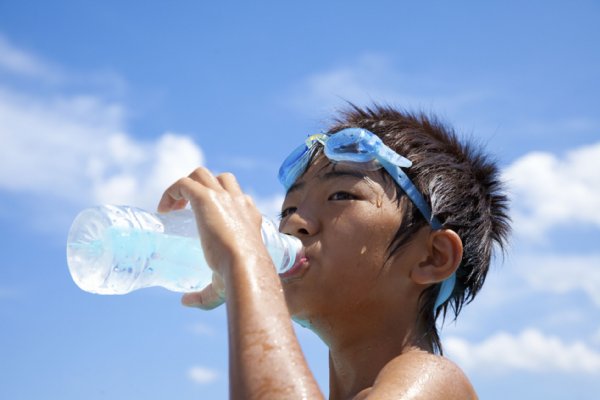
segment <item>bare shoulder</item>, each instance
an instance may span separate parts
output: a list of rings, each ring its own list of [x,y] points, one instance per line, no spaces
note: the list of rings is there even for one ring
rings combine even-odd
[[[477,396],[472,385],[464,373],[455,363],[444,357],[420,351],[414,351],[396,357],[383,368],[375,380],[373,387],[360,393],[358,399],[374,398],[379,399],[419,399],[476,400]]]

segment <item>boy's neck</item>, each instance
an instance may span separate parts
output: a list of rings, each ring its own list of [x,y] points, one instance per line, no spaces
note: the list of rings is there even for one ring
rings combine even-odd
[[[396,357],[411,351],[424,351],[433,354],[433,348],[426,338],[423,323],[416,324],[414,316],[404,316],[400,317],[396,316],[377,321],[364,321],[359,325],[360,329],[343,329],[344,335],[336,335],[332,325],[325,339],[329,349],[330,379],[330,399],[342,399],[351,398],[362,390],[372,386],[377,375],[387,363]],[[320,335],[324,332],[316,332]],[[347,333],[352,332],[352,336]]]

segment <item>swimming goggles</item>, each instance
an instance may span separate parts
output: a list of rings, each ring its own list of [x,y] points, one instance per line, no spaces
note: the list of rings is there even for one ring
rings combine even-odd
[[[303,144],[295,149],[284,161],[279,170],[278,178],[287,191],[306,170],[313,154],[314,145],[322,144],[325,156],[334,163],[351,163],[367,170],[373,170],[384,168],[410,199],[433,229],[440,229],[441,225],[437,218],[432,215],[431,208],[417,188],[402,169],[412,166],[412,162],[391,149],[377,136],[368,130],[360,128],[347,128],[332,134],[317,134],[309,136]],[[455,285],[456,278],[454,272],[450,277],[443,281],[435,303],[434,310],[441,306],[450,296]]]

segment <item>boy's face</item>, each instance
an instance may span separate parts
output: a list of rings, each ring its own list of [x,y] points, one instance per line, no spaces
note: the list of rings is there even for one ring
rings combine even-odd
[[[305,246],[307,260],[281,278],[290,313],[299,320],[310,320],[331,315],[344,318],[352,318],[352,314],[374,311],[391,301],[398,307],[399,296],[409,290],[408,268],[404,274],[400,265],[410,261],[410,254],[389,256],[388,247],[400,224],[402,216],[395,198],[395,187],[383,179],[380,171],[359,171],[350,164],[333,166],[325,157],[319,157],[289,190],[282,207],[281,231],[299,237]]]

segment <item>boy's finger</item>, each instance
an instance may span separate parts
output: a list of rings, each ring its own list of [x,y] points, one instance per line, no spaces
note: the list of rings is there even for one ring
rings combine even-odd
[[[192,307],[196,307],[205,310],[210,310],[215,308],[219,306],[225,302],[224,297],[218,293],[213,284],[212,283],[199,292],[189,293],[184,294],[182,298],[182,304],[186,306]]]
[[[242,191],[237,180],[233,174],[229,173],[223,173],[216,178],[223,188],[228,192],[232,194],[241,194]]]
[[[157,208],[159,212],[166,212],[183,208],[192,198],[192,194],[195,193],[195,197],[201,197],[203,193],[203,188],[206,188],[198,182],[188,177],[185,177],[180,179],[168,188],[167,189],[162,196]]]
[[[181,187],[184,183],[185,178],[181,178],[176,182],[168,188],[164,192],[160,200],[157,208],[159,212],[167,212],[177,208],[177,206],[183,203],[187,203],[187,200],[184,196],[182,192]]]
[[[221,189],[221,185],[217,179],[207,168],[203,167],[198,167],[188,175],[189,178],[209,188],[217,190]]]

